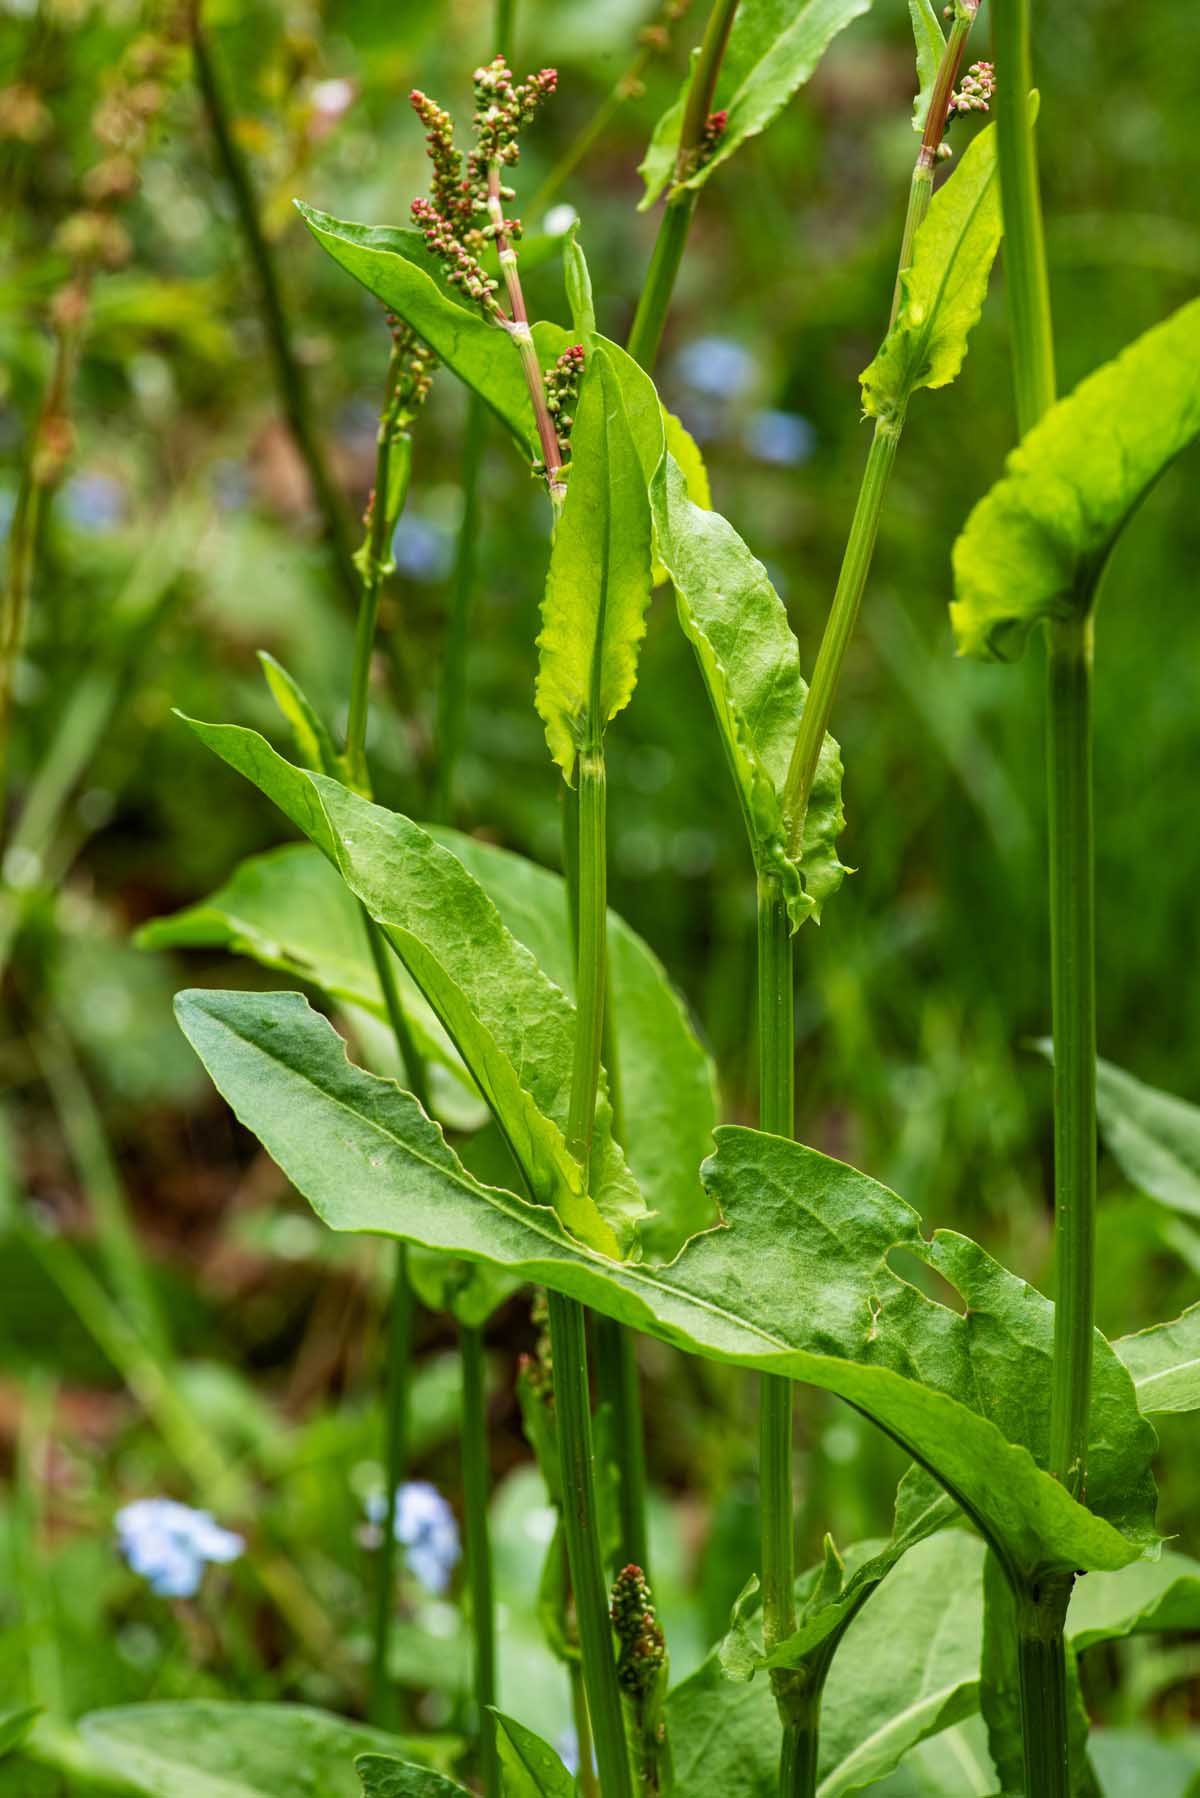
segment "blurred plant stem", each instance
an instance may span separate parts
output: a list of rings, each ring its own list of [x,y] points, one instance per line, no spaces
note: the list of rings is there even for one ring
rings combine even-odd
[[[474,1697],[478,1712],[480,1774],[486,1798],[501,1798],[501,1781],[495,1734],[496,1671],[495,1613],[488,1511],[490,1481],[486,1405],[485,1363],[482,1330],[464,1325],[459,1330],[463,1398],[462,1443],[467,1559],[474,1658]]]
[[[25,1385],[17,1440],[11,1549],[13,1587],[17,1596],[26,1648],[29,1699],[59,1718],[69,1714],[56,1617],[55,1595],[48,1567],[45,1522],[45,1501],[49,1488],[49,1457],[52,1445],[56,1395],[53,1383],[37,1373]]]
[[[687,94],[674,173],[647,274],[626,346],[629,353],[649,374],[653,370],[698,197],[696,190],[681,185],[694,170],[710,114],[720,69],[739,0],[714,0]]]
[[[101,1252],[111,1281],[124,1310],[149,1350],[165,1372],[173,1360],[167,1326],[132,1216],[129,1200],[107,1137],[100,1112],[66,1030],[56,1017],[43,1020],[41,1036],[33,1041],[34,1055],[47,1082],[67,1147],[87,1195]]]
[[[294,442],[306,468],[338,581],[345,596],[354,605],[360,592],[344,506],[331,475],[315,420],[306,370],[296,354],[274,255],[265,233],[249,167],[238,145],[223,85],[202,22],[202,0],[189,0],[188,22],[196,76],[214,140],[219,166],[232,200],[243,241],[253,267],[261,315],[268,342],[278,398]]]
[[[1091,702],[1092,633],[1090,615],[1048,626],[1048,792],[1052,1009],[1054,1050],[1054,1175],[1056,1278],[1049,1456],[1050,1470],[1074,1497],[1085,1491],[1094,1330],[1094,1253],[1096,1186],[1094,840]],[[1027,434],[1056,402],[1054,348],[1034,129],[1029,100],[1032,82],[1029,0],[993,0],[993,32],[997,79],[997,141],[1016,408],[1020,435]],[[1029,1589],[1014,1581],[1019,1621],[1020,1688],[1026,1783],[1029,1798],[1066,1798],[1071,1782],[1063,1628],[1073,1580],[1068,1578]]]

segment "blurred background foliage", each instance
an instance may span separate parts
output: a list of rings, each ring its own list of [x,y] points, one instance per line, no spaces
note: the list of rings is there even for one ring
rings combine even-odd
[[[357,1526],[381,1440],[375,1403],[384,1284],[374,1247],[326,1238],[209,1091],[170,1017],[176,986],[266,978],[212,954],[172,963],[131,947],[135,926],[211,891],[244,855],[285,839],[279,816],[172,719],[171,708],[278,732],[254,652],[271,649],[336,721],[349,669],[352,621],[276,391],[253,281],[184,45],[162,41],[164,13],[128,0],[0,0],[0,531],[9,531],[57,348],[48,320],[80,268],[80,217],[102,220],[56,479],[40,520],[27,635],[14,697],[3,907],[4,1236],[0,1244],[0,1451],[12,1476],[0,1527],[22,1579],[0,1581],[0,1623],[54,1614],[55,1628],[0,1635],[0,1685],[20,1685],[29,1652],[55,1655],[65,1710],[132,1697],[235,1689],[346,1703],[354,1685],[236,1605],[171,1622],[113,1557],[107,1520],[120,1497],[179,1483],[158,1431],[123,1392],[114,1355],[53,1273],[55,1244],[69,1239],[98,1267],[93,1221],[120,1182],[187,1356],[186,1407],[265,1491],[256,1529],[295,1558],[330,1615],[365,1637]],[[1048,1275],[1049,1074],[1028,1046],[1048,1020],[1039,654],[1013,671],[954,662],[947,623],[950,543],[1014,439],[1000,279],[953,391],[914,405],[835,722],[846,765],[844,858],[858,871],[799,945],[799,1133],[898,1188],[933,1225],[961,1226],[1035,1283]],[[867,441],[855,380],[883,334],[912,159],[912,50],[903,0],[875,0],[785,116],[704,189],[658,368],[662,394],[702,443],[719,506],[769,566],[810,665],[831,594]],[[294,194],[345,218],[400,223],[425,183],[422,136],[406,101],[414,82],[465,116],[471,67],[492,53],[485,0],[209,0],[204,18],[274,251],[317,422],[349,518],[363,511],[388,337],[377,305],[324,258],[290,207]],[[1200,1097],[1199,833],[1194,827],[1200,528],[1193,459],[1170,472],[1123,540],[1098,615],[1097,750],[1100,1049],[1147,1081]],[[1061,385],[1067,387],[1197,290],[1195,22],[1184,5],[1038,8],[1039,121]],[[665,960],[718,1059],[728,1117],[753,1116],[753,878],[704,695],[666,590],[659,590],[633,704],[610,740],[611,900]],[[699,33],[701,0],[649,50],[646,0],[517,0],[517,65],[559,67],[559,93],[528,138],[515,184],[529,233],[579,212],[604,331],[626,333],[657,220],[637,213],[639,159]],[[531,703],[547,515],[539,490],[493,425],[485,444],[467,718],[455,821],[556,866],[559,787]],[[660,1600],[681,1672],[716,1633],[752,1559],[751,1440],[741,1379],[644,1343],[652,1473],[660,1490]],[[418,428],[414,481],[385,601],[369,747],[380,800],[421,817],[433,789],[433,723],[459,512],[465,400],[443,374]],[[1111,1334],[1175,1313],[1195,1295],[1195,1250],[1104,1162],[1098,1318]],[[805,1553],[831,1523],[846,1540],[885,1526],[897,1458],[851,1414],[810,1393],[799,1407]],[[512,1305],[492,1329],[502,1604],[537,1666],[536,1629],[522,1603],[540,1562],[539,1508],[512,1394],[512,1357],[529,1343],[528,1307]],[[450,1328],[422,1318],[417,1466],[455,1492]],[[462,1642],[452,1607],[417,1598],[396,1655],[423,1689],[434,1638],[448,1647],[424,1721],[445,1723],[462,1697]],[[1169,1430],[1162,1527],[1199,1552],[1200,1461],[1185,1425]],[[567,322],[555,258],[528,275],[531,310]],[[559,163],[635,61],[601,134],[564,179]],[[15,1396],[31,1365],[46,1386],[42,1410]],[[100,174],[134,140],[137,179]],[[114,1655],[72,1652],[116,1629]]]

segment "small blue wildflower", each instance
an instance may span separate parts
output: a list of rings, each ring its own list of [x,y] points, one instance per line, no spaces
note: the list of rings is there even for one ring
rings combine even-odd
[[[110,475],[97,471],[83,471],[71,478],[62,489],[62,505],[70,521],[77,529],[92,534],[103,534],[112,530],[121,522],[125,509],[125,497],[121,484]]]
[[[404,1547],[406,1566],[420,1584],[433,1595],[441,1595],[448,1587],[452,1571],[461,1556],[459,1531],[452,1509],[436,1487],[425,1480],[405,1483],[396,1491],[395,1540]],[[387,1510],[383,1493],[372,1493],[365,1503],[370,1522],[377,1526],[383,1523]]]
[[[751,351],[733,339],[712,335],[697,339],[681,348],[674,358],[673,371],[678,379],[698,394],[717,400],[735,400],[750,388],[757,376],[757,363]]]
[[[115,1519],[120,1550],[131,1569],[145,1578],[156,1595],[181,1599],[193,1596],[198,1590],[206,1563],[229,1563],[238,1559],[246,1548],[242,1537],[219,1526],[210,1514],[167,1498],[146,1498],[121,1508]]]
[[[800,414],[779,410],[761,410],[752,415],[746,427],[745,442],[747,450],[760,461],[780,466],[797,466],[807,461],[814,452],[816,437],[811,423]]]
[[[396,569],[402,576],[419,583],[438,582],[448,574],[452,559],[452,549],[449,534],[442,528],[414,515],[406,514],[398,522],[393,538],[392,553]]]

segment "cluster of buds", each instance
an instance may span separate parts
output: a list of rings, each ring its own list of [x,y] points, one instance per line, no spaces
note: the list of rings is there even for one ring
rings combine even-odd
[[[445,110],[419,90],[412,90],[410,101],[426,129],[427,152],[433,169],[430,197],[413,200],[412,216],[433,255],[441,262],[451,283],[480,305],[486,317],[502,318],[497,282],[487,274],[479,258],[488,243],[495,240],[501,249],[521,236],[521,220],[503,217],[503,205],[515,197],[514,191],[500,182],[499,171],[519,160],[519,132],[532,121],[544,99],[556,90],[557,72],[547,68],[515,84],[503,56],[473,73],[475,105],[472,121],[476,142],[465,161],[455,144],[451,118]]]
[[[728,111],[723,109],[712,113],[707,118],[698,148],[697,166],[702,167],[710,160],[727,128],[728,122]]]
[[[394,355],[397,359],[386,406],[379,423],[379,442],[397,443],[412,424],[428,396],[438,364],[438,357],[395,312],[387,311],[384,317],[392,339]],[[377,502],[376,488],[371,487],[362,521],[368,538],[358,556],[364,573],[370,573],[377,546],[372,542]],[[388,518],[385,528],[388,532],[394,528],[395,519]]]
[[[959,88],[951,95],[946,123],[948,128],[956,116],[973,112],[987,112],[995,90],[995,66],[989,61],[980,61],[971,65]]]
[[[554,1399],[553,1364],[549,1330],[549,1307],[546,1292],[538,1287],[534,1292],[531,1304],[531,1321],[538,1331],[533,1354],[521,1354],[518,1363],[518,1374],[526,1383],[530,1392],[538,1398],[548,1407],[553,1407]]]
[[[578,344],[569,347],[544,374],[547,409],[553,422],[563,460],[568,460],[570,436],[574,421],[573,411],[577,400],[585,364],[585,352],[583,346]]]
[[[630,1563],[620,1572],[612,1588],[610,1615],[618,1643],[617,1678],[622,1688],[632,1699],[641,1700],[651,1693],[665,1664],[666,1650],[664,1634],[657,1621],[648,1584],[639,1566]]]

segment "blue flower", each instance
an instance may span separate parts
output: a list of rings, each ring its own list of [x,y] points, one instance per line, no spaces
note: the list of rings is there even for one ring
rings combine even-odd
[[[781,410],[762,410],[753,414],[746,427],[745,444],[750,453],[761,461],[781,466],[797,466],[808,460],[814,452],[816,438],[812,424],[800,414]]]
[[[445,529],[413,514],[407,513],[398,520],[392,543],[392,554],[396,569],[401,575],[417,583],[439,582],[448,574],[452,561],[452,541]]]
[[[62,504],[68,518],[77,529],[92,534],[103,534],[113,530],[120,522],[125,512],[125,496],[121,484],[112,476],[103,472],[85,470],[72,477],[63,487]]]
[[[448,1587],[452,1571],[460,1558],[461,1550],[458,1526],[450,1505],[432,1484],[422,1481],[404,1483],[397,1491],[394,1532],[396,1541],[404,1547],[406,1565],[415,1578],[432,1594],[441,1595]],[[366,1508],[371,1522],[379,1526],[384,1520],[386,1506],[383,1494],[374,1493],[367,1499]]]
[[[757,363],[751,351],[735,340],[714,335],[699,338],[681,348],[674,358],[673,373],[695,393],[717,400],[732,400],[745,393],[757,378]]]
[[[115,1519],[120,1550],[131,1569],[146,1579],[156,1595],[175,1598],[191,1597],[197,1592],[206,1563],[232,1563],[244,1553],[244,1538],[219,1526],[210,1514],[167,1498],[146,1498],[121,1508]]]

